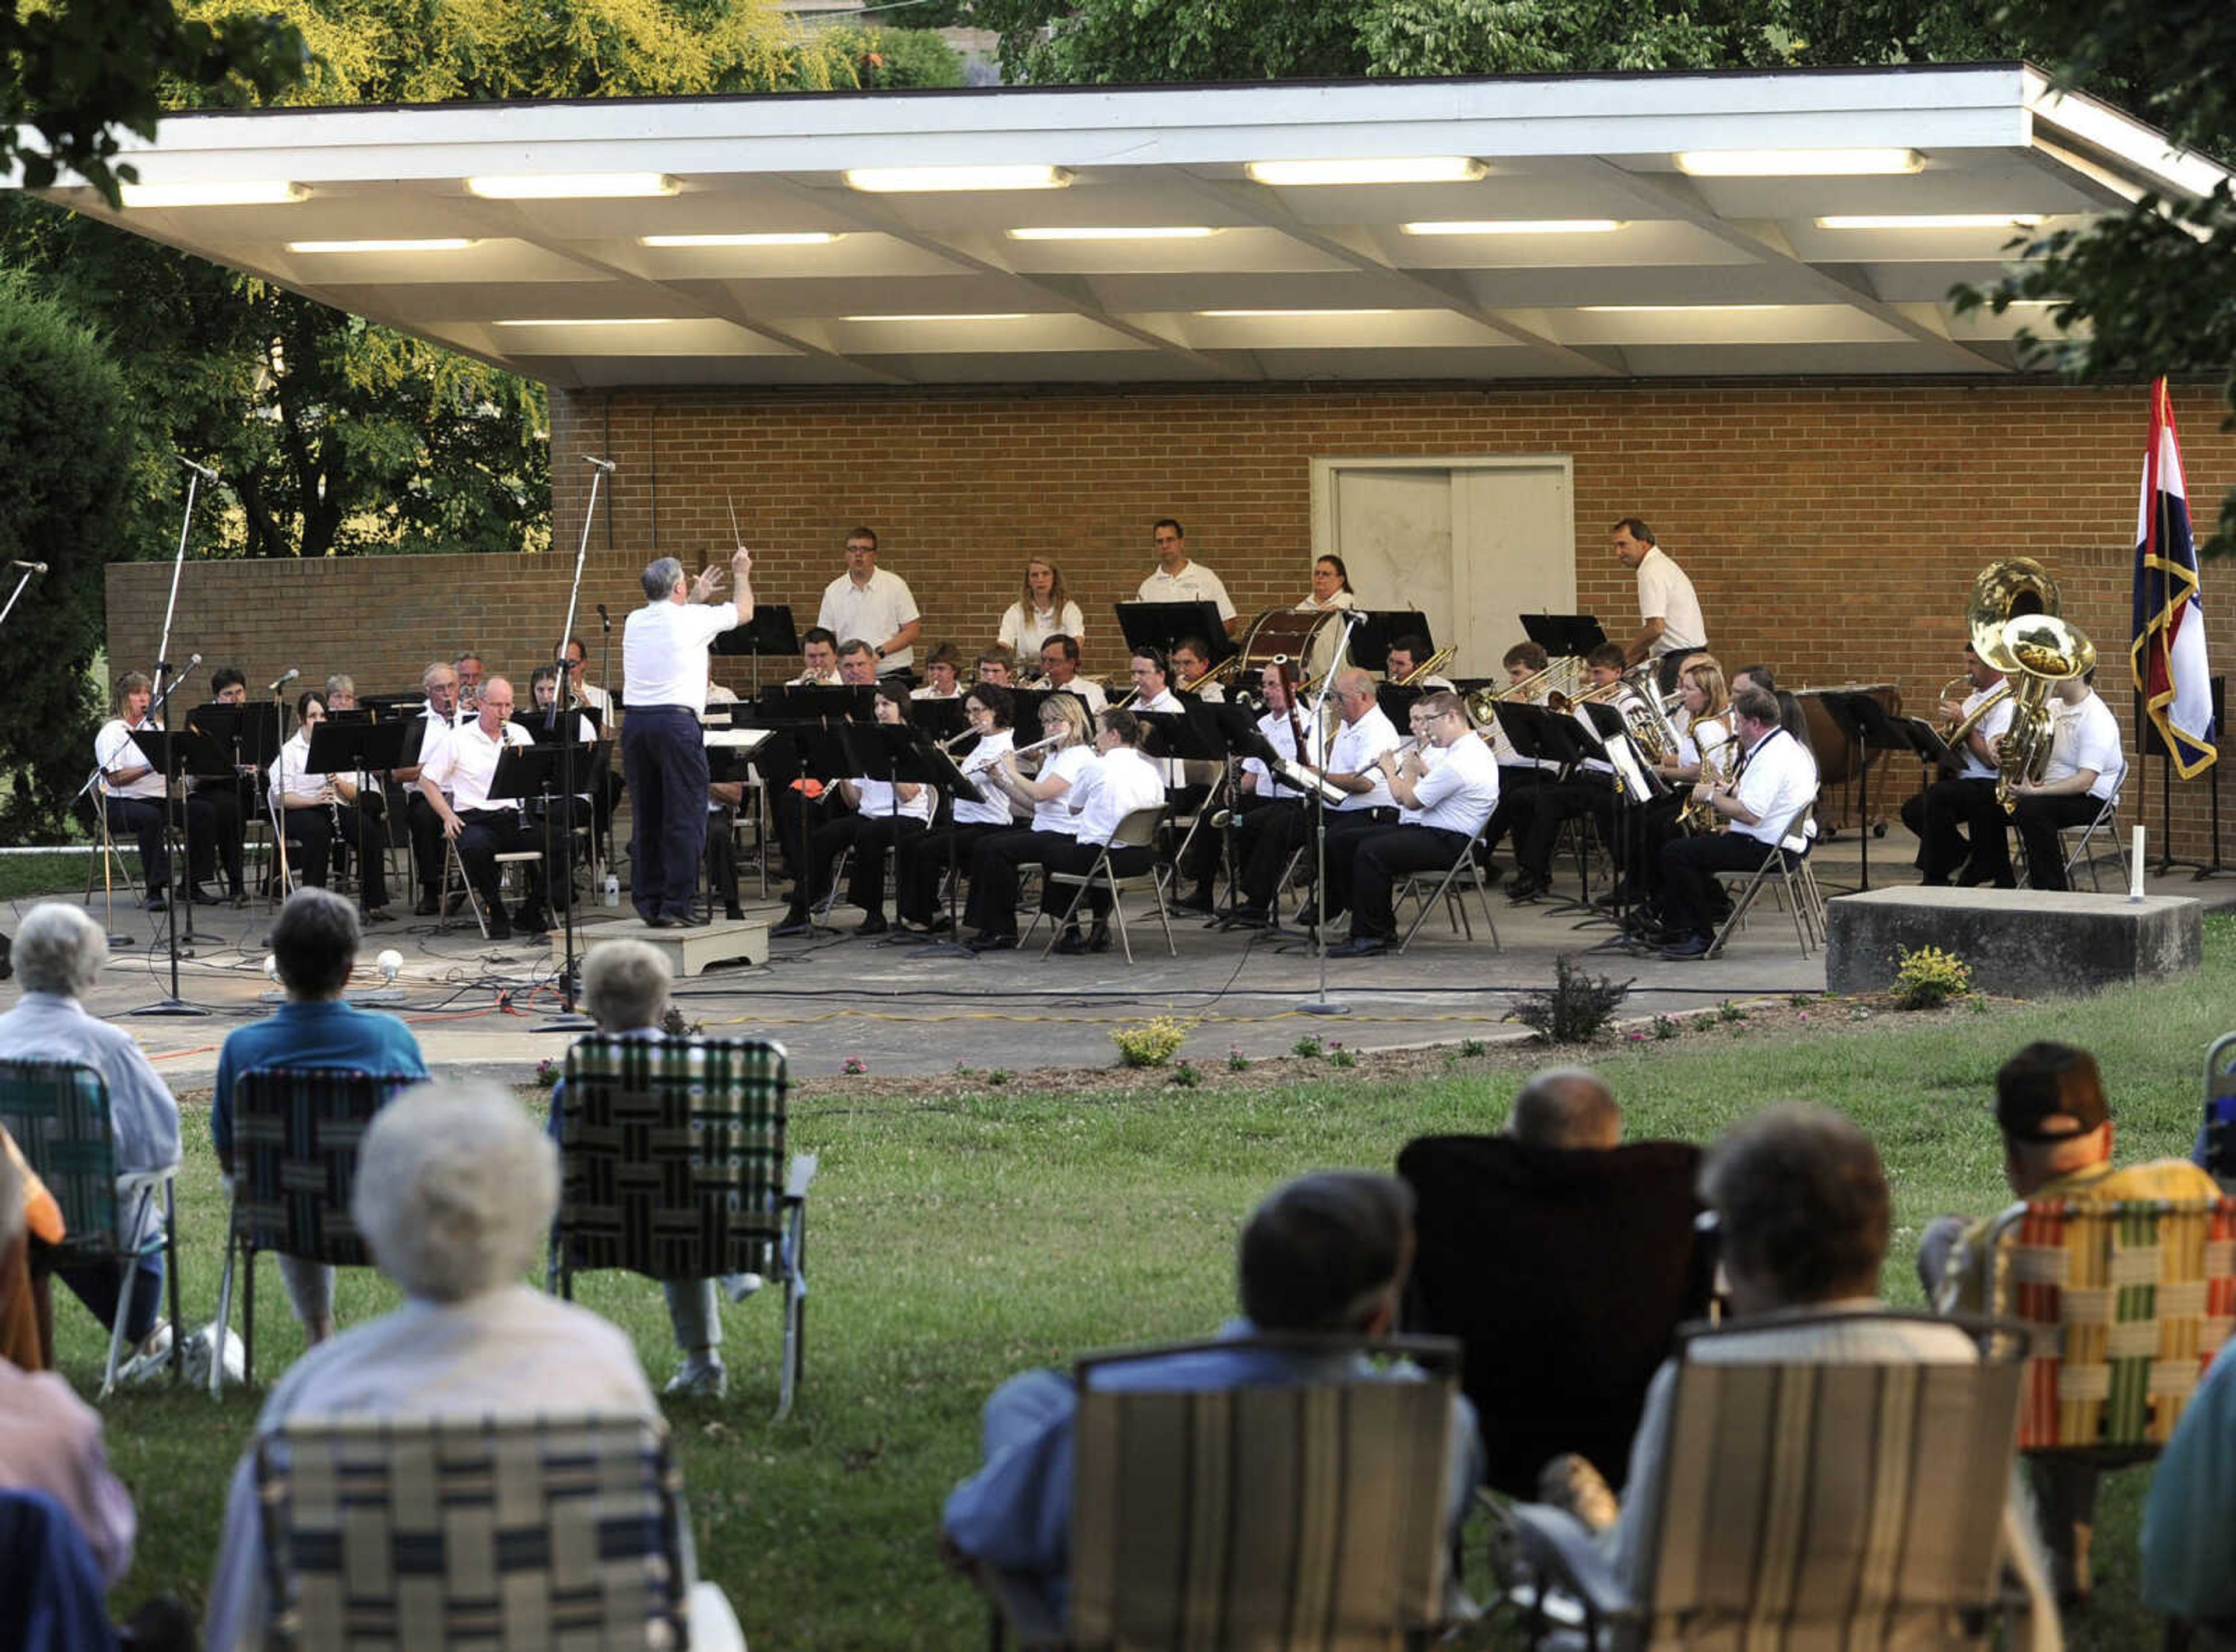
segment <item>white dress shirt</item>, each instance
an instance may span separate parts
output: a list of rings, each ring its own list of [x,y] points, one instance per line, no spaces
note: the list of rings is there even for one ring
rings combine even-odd
[[[1171,714],[1184,713],[1185,708],[1169,685],[1153,697],[1134,701],[1128,708],[1132,711]]]
[[[1294,611],[1321,613],[1357,609],[1358,603],[1355,593],[1346,590],[1339,590],[1324,602],[1308,596],[1296,605]]]
[[[1049,687],[1053,690],[1075,694],[1086,702],[1091,717],[1107,708],[1108,703],[1108,695],[1102,684],[1082,675],[1075,675],[1069,682],[1060,684],[1050,681]]]
[[[2015,708],[2008,694],[1983,717],[1974,730],[1992,750],[1998,738],[2009,730]],[[1995,779],[1998,771],[1973,754],[1969,736],[1963,750],[1963,766],[1957,777],[1967,779]],[[1986,697],[2001,690],[2005,685],[2000,681],[1987,689],[1974,691],[1962,701],[1962,716],[1968,718]]]
[[[2092,692],[2076,706],[2054,705],[2055,718],[2051,749],[2043,774],[2044,783],[2067,779],[2083,770],[2095,770],[2096,776],[2087,794],[2101,801],[2117,796],[2127,768],[2117,721],[2100,696]]]
[[[1655,546],[1649,548],[1635,569],[1641,621],[1661,618],[1665,629],[1651,646],[1653,657],[1706,647],[1705,622],[1696,592],[1689,578],[1674,561]]]
[[[129,728],[122,719],[111,719],[98,731],[95,742],[96,760],[102,772],[102,788],[106,796],[158,800],[166,796],[165,781],[160,772],[154,770],[149,759],[132,740],[132,734],[141,728],[157,733],[155,724],[144,722]],[[121,786],[111,783],[107,777],[109,771],[148,766],[151,772]]]
[[[1154,766],[1137,749],[1121,745],[1102,755],[1073,781],[1065,802],[1077,818],[1076,837],[1082,844],[1108,844],[1124,819],[1139,810],[1163,806],[1166,792],[1165,780]]]
[[[1809,751],[1782,727],[1772,730],[1747,752],[1736,787],[1736,798],[1757,820],[1751,826],[1733,819],[1730,828],[1733,833],[1770,844],[1795,813],[1817,792],[1818,772]],[[1806,846],[1802,834],[1786,838],[1785,847],[1799,852]],[[1817,826],[1813,819],[1807,821],[1805,837],[1814,837]]]
[[[1289,714],[1268,712],[1257,720],[1257,729],[1283,758],[1294,762],[1300,758],[1294,734],[1299,727],[1304,731],[1307,748],[1300,756],[1304,762],[1313,763],[1319,747],[1312,713],[1299,709],[1293,727]],[[1262,760],[1249,756],[1241,764],[1241,773],[1252,779],[1253,793],[1261,797],[1298,799],[1306,795],[1273,774]]]
[[[930,823],[937,793],[931,786],[918,785],[914,798],[900,800],[896,806],[896,787],[891,782],[869,777],[853,777],[851,783],[858,793],[857,812],[865,819],[882,819],[890,815]]]
[[[1378,706],[1371,708],[1354,722],[1339,722],[1325,767],[1328,773],[1355,774],[1372,780],[1372,790],[1347,796],[1343,802],[1331,806],[1335,812],[1355,812],[1395,806],[1386,778],[1378,769],[1379,759],[1402,743],[1387,714]]]
[[[843,574],[826,586],[822,596],[817,624],[832,630],[841,642],[858,638],[878,648],[909,623],[917,621],[921,615],[906,581],[880,567],[873,569],[869,581],[858,586],[850,574]],[[913,647],[897,648],[878,663],[879,675],[908,669],[913,661]]]
[[[1463,833],[1470,836],[1480,831],[1496,805],[1499,793],[1499,768],[1487,744],[1470,733],[1446,747],[1437,748],[1439,754],[1425,774],[1415,782],[1416,805],[1400,806],[1400,823]]]
[[[1060,749],[1049,756],[1039,771],[1038,779],[1044,782],[1056,778],[1065,780],[1068,789],[1053,798],[1035,800],[1031,824],[1032,830],[1077,836],[1079,822],[1069,808],[1071,793],[1097,757],[1091,745],[1076,745]]]
[[[958,681],[953,688],[943,693],[928,683],[911,688],[910,697],[914,701],[945,701],[961,699],[967,692]]]
[[[1075,642],[1081,640],[1083,628],[1083,615],[1076,602],[1068,598],[1056,608],[1049,609],[1032,608],[1022,599],[1011,604],[1002,617],[996,640],[1010,648],[1023,661],[1036,657],[1049,637],[1059,635],[1070,636]]]
[[[522,800],[515,798],[493,799],[488,794],[501,752],[506,747],[528,747],[534,744],[527,731],[510,721],[500,724],[497,736],[488,734],[478,717],[451,732],[433,760],[422,764],[421,780],[433,782],[451,799],[454,810],[467,811],[520,807]]]
[[[637,708],[668,705],[699,713],[707,702],[709,680],[708,647],[714,637],[740,623],[734,602],[703,604],[666,601],[648,603],[628,615],[624,622],[622,701]]]
[[[1161,568],[1143,581],[1138,589],[1138,600],[1152,602],[1175,602],[1207,601],[1214,603],[1222,623],[1235,617],[1237,611],[1220,576],[1204,566],[1190,561],[1176,574],[1167,575]]]
[[[974,791],[957,793],[954,802],[953,815],[956,824],[1003,825],[1012,819],[1008,794],[982,778],[986,770],[996,766],[1000,755],[1015,748],[1013,730],[1001,728],[981,739],[957,765],[972,783]]]

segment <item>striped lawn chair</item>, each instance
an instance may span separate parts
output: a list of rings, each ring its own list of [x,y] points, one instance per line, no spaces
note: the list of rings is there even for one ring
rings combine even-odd
[[[2089,1458],[2104,1467],[2154,1458],[2173,1432],[2188,1399],[2236,1320],[2236,1200],[2074,1201],[2054,1200],[2013,1205],[1993,1224],[1990,1301],[1994,1313],[2056,1330],[2058,1336],[2039,1339],[2027,1366],[2017,1442],[2023,1453]]]
[[[172,1324],[179,1324],[179,1280],[174,1197],[177,1163],[141,1173],[122,1174],[116,1168],[114,1127],[105,1078],[89,1065],[59,1061],[0,1061],[0,1127],[13,1137],[30,1168],[43,1181],[61,1208],[67,1235],[55,1259],[62,1266],[93,1263],[132,1264],[160,1250],[164,1257]],[[129,1287],[120,1298],[99,1397],[112,1392],[122,1355]],[[131,1237],[160,1194],[164,1218],[161,1229],[135,1246]],[[181,1339],[174,1336],[171,1362],[174,1379],[182,1372]]]
[[[550,1280],[569,1300],[575,1274],[619,1268],[663,1281],[700,1280],[748,1272],[782,1279],[785,1305],[779,1417],[791,1409],[800,1374],[804,1331],[806,1197],[817,1168],[813,1155],[786,1156],[787,1056],[782,1043],[760,1039],[642,1039],[591,1033],[576,1041],[567,1054],[560,1132],[562,1198],[551,1245]]]
[[[745,1644],[719,1589],[696,1584],[679,1471],[664,1425],[654,1417],[587,1414],[510,1418],[361,1415],[286,1419],[258,1436],[254,1458],[272,1616],[267,1644],[279,1648],[541,1649],[717,1648]]]
[[[350,1203],[361,1141],[375,1114],[394,1096],[422,1081],[416,1076],[315,1068],[269,1068],[241,1074],[234,1082],[231,1097],[234,1142],[232,1200],[216,1321],[219,1353],[228,1326],[236,1259],[240,1261],[244,1308],[244,1375],[253,1381],[255,1261],[265,1251],[336,1267],[364,1267],[373,1263],[351,1214]],[[212,1359],[208,1385],[214,1397],[220,1392],[226,1362]]]
[[[1587,1645],[1621,1648],[1965,1648],[1991,1644],[2007,1543],[2017,1536],[2007,1522],[2024,1332],[2006,1326],[1976,1362],[1726,1362],[1690,1357],[1708,1339],[1757,1331],[1760,1325],[1682,1333],[1659,1505],[1647,1510],[1644,1570],[1626,1583],[1580,1522],[1562,1509],[1522,1504],[1509,1509],[1516,1576],[1528,1588],[1529,1646],[1562,1637],[1545,1608],[1549,1588],[1570,1594],[1583,1605]],[[1916,1314],[1886,1316],[1980,1333],[1989,1326]]]
[[[1194,1350],[1220,1353],[1293,1344],[1284,1339],[1219,1342],[1089,1357],[1079,1361],[1068,1625],[1055,1622],[1039,1595],[1019,1580],[981,1569],[975,1579],[994,1599],[993,1645],[1001,1647],[1005,1624],[1024,1646],[1348,1652],[1424,1647],[1449,1626],[1445,1474],[1460,1349],[1449,1339],[1404,1338],[1378,1341],[1312,1339],[1314,1350],[1405,1355],[1424,1369],[1424,1381],[1364,1380],[1161,1392],[1090,1387],[1093,1374]]]

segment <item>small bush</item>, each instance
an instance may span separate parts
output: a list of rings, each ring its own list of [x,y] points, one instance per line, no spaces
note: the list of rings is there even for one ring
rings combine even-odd
[[[1292,1053],[1299,1057],[1309,1059],[1317,1059],[1323,1054],[1323,1044],[1321,1039],[1316,1035],[1308,1034],[1299,1038],[1292,1046]]]
[[[1252,1064],[1250,1060],[1239,1047],[1231,1047],[1227,1057],[1227,1067],[1231,1071],[1240,1072],[1247,1070]]]
[[[984,1076],[985,1082],[990,1086],[999,1087],[1008,1085],[1013,1076],[1009,1070],[996,1068],[987,1071]]]
[[[1719,1023],[1729,1024],[1744,1023],[1747,1018],[1747,1013],[1744,1009],[1728,1000],[1720,1001],[1715,1012],[1716,1017]]]
[[[562,1064],[559,1060],[552,1057],[545,1057],[538,1062],[535,1079],[538,1086],[549,1089],[556,1085],[563,1075]]]
[[[1357,1053],[1338,1044],[1332,1049],[1330,1059],[1334,1066],[1346,1069],[1354,1068],[1357,1063]]]
[[[1565,954],[1556,958],[1555,984],[1550,990],[1525,994],[1517,1000],[1509,1017],[1530,1027],[1542,1042],[1557,1044],[1588,1043],[1603,1032],[1628,991],[1629,983],[1618,984],[1605,976],[1594,979]]]
[[[1168,1078],[1168,1083],[1176,1087],[1187,1088],[1196,1087],[1200,1082],[1200,1071],[1186,1059],[1182,1059],[1174,1067]]]
[[[689,1022],[681,1009],[671,1003],[662,1019],[662,1030],[668,1037],[678,1038],[702,1037],[705,1030],[703,1024]]]
[[[1179,1020],[1167,1017],[1159,1017],[1144,1023],[1121,1024],[1109,1033],[1119,1051],[1119,1066],[1128,1068],[1164,1067],[1184,1043],[1187,1030]]]
[[[1956,955],[1930,945],[1915,951],[1897,948],[1897,967],[1893,990],[1897,1003],[1905,1010],[1931,1009],[1970,993],[1973,976],[1969,965]]]
[[[1652,1027],[1654,1036],[1656,1040],[1664,1041],[1674,1039],[1680,1036],[1681,1030],[1680,1024],[1674,1017],[1658,1013],[1654,1018]]]
[[[859,1056],[849,1056],[842,1063],[842,1073],[846,1076],[860,1076],[868,1073],[867,1062]]]
[[[1486,1040],[1470,1037],[1463,1040],[1459,1043],[1457,1053],[1461,1058],[1477,1058],[1488,1054],[1489,1045]]]

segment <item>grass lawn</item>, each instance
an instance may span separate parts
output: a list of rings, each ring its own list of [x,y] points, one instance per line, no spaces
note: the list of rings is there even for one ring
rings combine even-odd
[[[57,892],[75,896],[83,892],[89,854],[82,850],[65,854],[13,855],[0,856],[0,902],[27,899]]]
[[[727,1589],[756,1648],[962,1648],[979,1643],[984,1621],[975,1595],[942,1572],[933,1541],[941,1497],[975,1463],[977,1410],[1007,1373],[1102,1346],[1207,1333],[1231,1310],[1231,1244],[1240,1216],[1274,1182],[1313,1167],[1385,1167],[1414,1134],[1497,1128],[1512,1081],[1455,1052],[1439,1078],[1401,1087],[1354,1074],[1241,1093],[1148,1087],[1124,1095],[1060,1098],[1001,1090],[939,1102],[819,1097],[794,1109],[794,1146],[822,1155],[810,1208],[807,1375],[796,1417],[773,1425],[776,1307],[760,1300],[729,1312],[732,1397],[671,1408],[691,1495],[702,1570]],[[1989,1103],[1994,1068],[2023,1041],[2057,1037],[2094,1050],[2111,1082],[2121,1160],[2187,1152],[2199,1111],[2203,1047],[2236,1020],[2226,988],[2236,960],[2236,923],[2209,922],[2204,975],[2182,984],[2040,1007],[2004,1007],[1920,1027],[1892,1016],[1855,1023],[1832,1002],[1807,1025],[1769,1037],[1742,1020],[1694,1023],[1679,1039],[1611,1045],[1593,1054],[1627,1105],[1630,1135],[1710,1138],[1733,1118],[1774,1099],[1812,1099],[1849,1112],[1878,1141],[1895,1185],[1897,1228],[1885,1293],[1914,1303],[1910,1260],[1921,1223],[1946,1208],[1983,1213],[2006,1201]],[[109,1451],[141,1510],[140,1556],[117,1603],[172,1589],[200,1609],[228,1474],[251,1430],[259,1397],[234,1388],[221,1405],[159,1387],[120,1394],[107,1406]],[[2068,1628],[2075,1646],[2132,1647],[2155,1638],[2136,1605],[2134,1541],[2144,1469],[2108,1480],[2096,1543],[2098,1605]],[[181,1188],[187,1320],[200,1325],[214,1312],[221,1205],[203,1116],[194,1115]],[[601,1275],[581,1282],[579,1298],[631,1332],[657,1387],[673,1360],[659,1293],[648,1281]],[[260,1290],[260,1365],[267,1377],[294,1358],[300,1343],[268,1262]],[[65,1368],[89,1390],[102,1349],[89,1319],[68,1300],[56,1307]],[[341,1281],[342,1322],[357,1323],[393,1305],[393,1290],[367,1272]]]

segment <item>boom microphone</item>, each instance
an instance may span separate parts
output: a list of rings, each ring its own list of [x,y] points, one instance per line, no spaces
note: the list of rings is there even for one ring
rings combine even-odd
[[[203,465],[180,455],[177,460],[185,467],[195,472],[204,479],[214,483],[218,478],[218,472],[213,468]]]
[[[616,467],[615,462],[585,454],[581,457],[584,462],[608,474],[613,473]]]
[[[287,683],[299,677],[300,674],[299,668],[291,668],[267,688],[267,693],[275,693]]]
[[[43,575],[48,571],[48,564],[43,562],[17,561],[11,562],[11,568],[25,570],[36,575]]]

